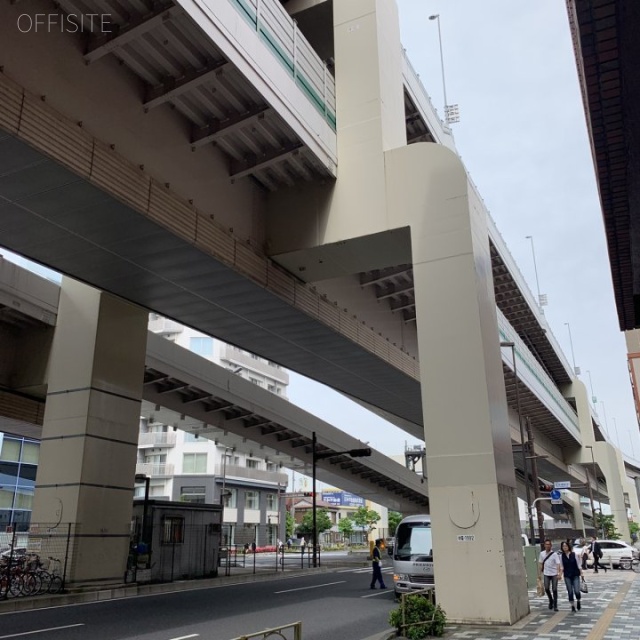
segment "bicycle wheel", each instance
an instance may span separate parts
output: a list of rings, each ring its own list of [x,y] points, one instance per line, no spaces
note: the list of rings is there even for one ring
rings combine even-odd
[[[48,592],[52,594],[58,594],[62,589],[62,578],[59,576],[52,576],[48,588]]]
[[[640,573],[640,560],[636,559],[634,559],[631,566],[632,570],[637,573]]]
[[[22,581],[21,592],[23,596],[29,596],[37,594],[41,583],[37,576],[32,573],[27,573],[22,576]]]

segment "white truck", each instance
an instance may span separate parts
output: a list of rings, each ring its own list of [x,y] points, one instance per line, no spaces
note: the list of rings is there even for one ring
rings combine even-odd
[[[430,514],[408,516],[401,521],[396,530],[393,552],[394,589],[396,596],[416,590],[433,587],[434,583],[432,533]]]

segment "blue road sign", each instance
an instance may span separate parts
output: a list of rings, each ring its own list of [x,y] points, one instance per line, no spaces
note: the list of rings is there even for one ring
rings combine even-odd
[[[555,489],[550,492],[550,496],[552,500],[556,500],[561,499],[561,493],[559,490]]]

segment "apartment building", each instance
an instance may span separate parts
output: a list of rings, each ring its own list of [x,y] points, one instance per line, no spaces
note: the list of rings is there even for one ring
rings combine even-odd
[[[243,544],[255,541],[259,546],[275,544],[278,538],[284,537],[284,496],[289,476],[278,465],[259,455],[260,447],[249,444],[242,450],[223,442],[210,440],[155,420],[153,416],[141,419],[136,473],[149,477],[149,498],[201,503],[219,503],[222,499],[225,506],[223,516],[223,543]],[[289,379],[288,373],[276,364],[155,314],[150,314],[149,329],[185,348],[232,371],[237,375],[268,391],[286,398]],[[138,483],[135,490],[135,497],[144,497],[145,483]]]

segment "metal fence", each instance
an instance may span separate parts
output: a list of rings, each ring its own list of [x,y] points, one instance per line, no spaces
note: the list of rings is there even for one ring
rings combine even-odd
[[[75,525],[71,523],[32,523],[27,530],[19,531],[11,527],[0,533],[0,598],[5,599],[12,597],[29,596],[58,593],[64,590]]]

